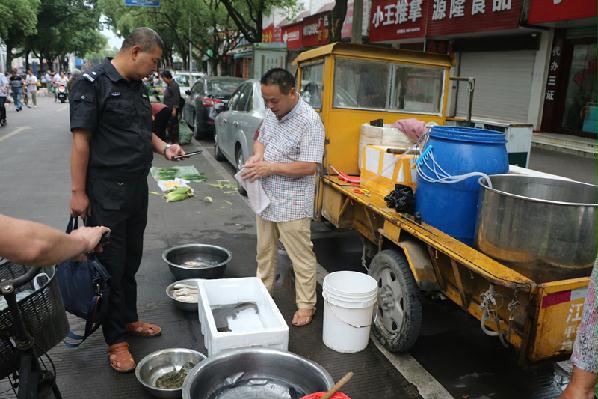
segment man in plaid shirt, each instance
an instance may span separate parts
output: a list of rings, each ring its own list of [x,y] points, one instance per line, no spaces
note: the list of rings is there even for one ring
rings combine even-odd
[[[261,278],[271,293],[276,275],[277,241],[280,239],[291,260],[295,274],[296,303],[298,308],[291,323],[296,326],[305,326],[311,322],[315,313],[316,295],[316,260],[310,235],[310,224],[314,206],[315,176],[318,166],[322,161],[324,150],[324,129],[319,116],[311,107],[301,99],[295,87],[295,79],[287,70],[276,68],[267,72],[261,79],[262,95],[268,109],[259,131],[259,135],[253,147],[254,154],[245,164],[242,177],[251,181],[261,179],[262,187],[270,201],[269,205],[257,218],[257,276]]]

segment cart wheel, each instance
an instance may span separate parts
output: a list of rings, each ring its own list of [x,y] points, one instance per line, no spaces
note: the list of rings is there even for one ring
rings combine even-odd
[[[368,274],[378,282],[378,301],[375,309],[374,320],[374,335],[390,352],[406,352],[413,346],[419,335],[422,319],[422,309],[419,290],[404,255],[391,249],[381,251],[373,257]]]

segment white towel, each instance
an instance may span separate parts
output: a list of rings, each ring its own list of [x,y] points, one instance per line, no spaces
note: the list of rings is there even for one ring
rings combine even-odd
[[[239,172],[234,176],[237,181],[246,191],[250,206],[255,213],[259,215],[270,205],[270,201],[266,194],[262,188],[261,182],[260,178],[252,182],[246,180],[241,177],[241,172]]]

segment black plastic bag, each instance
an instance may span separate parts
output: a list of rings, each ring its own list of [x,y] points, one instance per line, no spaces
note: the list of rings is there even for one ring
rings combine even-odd
[[[388,207],[394,209],[400,213],[408,213],[413,214],[415,207],[415,196],[411,187],[405,185],[399,184],[395,184],[395,189],[388,194],[384,199],[386,202]]]

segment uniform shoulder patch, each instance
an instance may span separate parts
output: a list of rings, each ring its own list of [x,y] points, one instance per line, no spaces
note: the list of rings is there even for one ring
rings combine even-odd
[[[83,75],[84,78],[93,83],[95,80],[95,78],[90,75],[91,74],[85,73]],[[94,74],[95,76],[95,72],[93,72]]]

